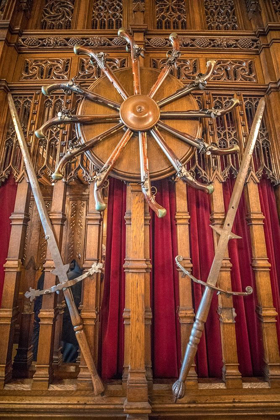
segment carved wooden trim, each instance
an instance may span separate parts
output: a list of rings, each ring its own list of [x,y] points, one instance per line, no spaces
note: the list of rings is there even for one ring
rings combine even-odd
[[[38,48],[44,48],[44,50],[47,48],[53,49],[54,48],[69,48],[73,50],[74,45],[78,44],[82,46],[92,47],[93,48],[100,47],[104,48],[109,47],[113,47],[118,48],[126,45],[126,41],[123,38],[114,36],[95,36],[87,37],[66,35],[64,36],[33,36],[23,36],[19,38],[18,43],[18,47],[23,48],[33,49]]]
[[[215,81],[219,81],[219,82],[223,81],[240,82],[257,82],[256,71],[254,61],[246,59],[242,60],[226,60],[217,60],[214,71],[210,79],[210,80]]]
[[[176,63],[176,68],[171,70],[171,74],[172,74],[176,77],[184,82],[185,81],[194,80],[199,72],[199,60],[196,58],[192,58],[188,59],[178,59]],[[161,69],[165,64],[167,60],[166,58],[152,58],[151,57],[150,62],[151,67],[157,69]]]
[[[96,63],[91,62],[90,58],[80,58],[79,61],[78,66],[78,70],[77,79],[80,80],[87,80],[89,79],[93,81],[97,79],[102,76],[102,72]],[[109,57],[106,59],[106,63],[113,71],[122,68],[127,67],[127,58],[122,58],[124,57],[118,58]]]
[[[107,29],[111,29],[115,30],[120,28],[122,26],[123,18],[123,7],[122,0],[94,0],[92,12],[92,29],[99,29],[103,30]]]

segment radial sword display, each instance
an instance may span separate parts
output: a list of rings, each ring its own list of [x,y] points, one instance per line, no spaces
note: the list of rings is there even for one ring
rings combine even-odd
[[[214,258],[208,277],[205,290],[197,312],[185,354],[179,378],[173,385],[172,389],[175,400],[183,398],[185,394],[185,381],[195,357],[200,339],[204,330],[204,326],[209,312],[213,295],[215,291],[216,282],[217,283],[225,253],[230,239],[236,239],[240,237],[232,233],[232,228],[246,179],[250,163],[260,126],[265,106],[265,101],[263,97],[259,103],[248,140],[233,191],[224,223],[223,228],[210,227],[220,235]]]
[[[32,190],[47,242],[55,267],[53,274],[57,276],[60,283],[67,283],[68,281],[67,273],[69,265],[64,265],[61,256],[47,211],[37,178],[31,160],[19,119],[11,93],[8,93],[8,102],[12,118],[25,165],[26,170]],[[91,353],[83,327],[82,321],[73,298],[72,291],[68,289],[63,290],[65,299],[68,307],[71,319],[76,336],[79,345],[87,366],[91,375],[95,395],[101,394],[104,390],[103,384],[97,372]]]

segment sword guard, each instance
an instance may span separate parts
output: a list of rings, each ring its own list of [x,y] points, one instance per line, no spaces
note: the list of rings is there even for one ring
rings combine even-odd
[[[223,228],[218,227],[210,225],[211,228],[219,235],[220,235],[224,232],[225,232]],[[230,232],[229,235],[229,239],[242,239],[242,237],[233,233],[234,232]]]
[[[177,265],[181,270],[182,271],[184,276],[188,276],[191,280],[198,284],[202,285],[202,286],[210,288],[215,291],[219,294],[223,293],[224,294],[228,297],[233,296],[247,296],[253,293],[253,289],[251,286],[247,286],[245,290],[245,292],[239,292],[227,291],[219,288],[213,285],[200,280],[195,277],[180,264],[181,261],[183,261],[183,257],[181,256],[176,256],[175,259]]]

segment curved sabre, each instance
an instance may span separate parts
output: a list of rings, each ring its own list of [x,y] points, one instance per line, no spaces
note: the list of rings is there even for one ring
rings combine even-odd
[[[62,173],[64,168],[67,163],[90,149],[110,135],[115,133],[125,126],[121,123],[120,123],[88,141],[88,142],[79,145],[71,149],[69,149],[59,162],[54,173],[52,175],[52,180],[59,180],[63,178],[63,174]]]
[[[118,35],[126,40],[126,41],[130,46],[131,55],[132,67],[133,81],[134,91],[134,95],[141,94],[140,75],[140,68],[139,57],[142,53],[142,49],[135,43],[134,39],[124,28],[120,28],[118,32]]]
[[[175,64],[177,60],[180,55],[179,46],[179,39],[177,34],[175,33],[171,33],[169,37],[172,47],[172,51],[168,53],[168,58],[157,79],[155,83],[152,87],[148,95],[149,97],[153,98],[169,74],[173,65]]]
[[[165,98],[158,102],[158,106],[161,107],[166,105],[189,94],[190,93],[194,90],[198,88],[199,89],[204,89],[207,83],[207,82],[213,73],[215,64],[216,62],[215,60],[211,60],[206,63],[207,70],[205,74],[198,74],[196,78],[193,82],[179,90],[173,94]]]
[[[122,151],[132,137],[133,133],[130,129],[127,129],[125,133],[101,169],[95,176],[94,189],[94,195],[96,204],[95,206],[97,211],[101,211],[105,210],[106,206],[101,194],[101,191],[104,186],[109,174],[116,162]]]
[[[75,123],[91,124],[94,123],[105,123],[120,122],[120,116],[115,114],[111,115],[103,115],[81,116],[76,115],[72,116],[64,115],[62,113],[58,113],[58,116],[51,119],[44,123],[39,129],[35,131],[35,135],[39,138],[44,138],[46,135],[46,131],[52,126],[56,125],[60,125]]]
[[[194,179],[190,173],[189,173],[185,167],[180,161],[173,151],[167,144],[163,138],[156,125],[154,128],[150,130],[151,133],[158,144],[175,169],[178,177],[184,181],[189,185],[194,188],[198,189],[210,194],[214,191],[213,185],[206,185],[201,183]]]
[[[141,185],[142,191],[149,206],[156,214],[160,219],[166,215],[166,209],[161,206],[157,203],[153,194],[152,193],[150,178],[148,161],[147,144],[147,132],[139,132],[139,141],[140,159],[141,181]]]
[[[47,96],[51,94],[54,91],[62,89],[62,90],[67,91],[73,91],[73,92],[83,96],[88,99],[94,102],[101,103],[99,104],[105,105],[116,110],[120,110],[120,106],[121,105],[116,102],[94,93],[82,88],[71,80],[72,81],[70,81],[66,83],[52,84],[47,86],[42,86],[42,93]]]
[[[120,82],[118,81],[113,73],[110,68],[106,65],[105,54],[103,53],[95,53],[92,51],[84,47],[75,44],[74,49],[74,53],[78,55],[80,54],[84,54],[89,56],[90,58],[95,60],[100,68],[104,73],[124,100],[128,98],[128,94],[125,89],[121,86]]]
[[[201,152],[208,154],[217,155],[226,155],[239,152],[239,147],[237,144],[233,144],[230,148],[220,148],[214,145],[213,144],[209,145],[202,140],[195,138],[176,129],[167,125],[160,121],[158,121],[157,125],[166,131],[172,134],[176,137],[188,144],[197,148]]]

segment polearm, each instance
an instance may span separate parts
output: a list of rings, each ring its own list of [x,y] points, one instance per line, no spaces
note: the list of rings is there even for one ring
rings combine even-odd
[[[175,400],[183,398],[185,393],[185,381],[192,365],[196,354],[198,345],[203,332],[205,323],[210,309],[212,298],[215,290],[210,286],[216,286],[225,253],[230,239],[240,238],[231,232],[233,224],[236,214],[242,193],[248,172],[249,167],[259,130],[265,106],[265,101],[263,97],[259,103],[245,150],[239,172],[235,183],[228,210],[223,227],[219,228],[212,227],[220,236],[212,265],[208,277],[205,290],[196,315],[194,323],[186,350],[179,378],[173,385],[172,390]]]
[[[37,207],[37,208],[48,244],[48,246],[56,269],[51,272],[58,277],[60,283],[64,283],[68,281],[67,272],[69,265],[64,265],[61,256],[55,237],[40,188],[31,160],[14,102],[11,94],[8,92],[8,102],[13,122],[17,136],[29,180]],[[69,288],[64,290],[64,295],[69,311],[76,337],[87,366],[91,375],[95,395],[101,394],[104,390],[103,384],[97,372],[91,353],[83,327],[82,321],[73,298],[72,292]]]

